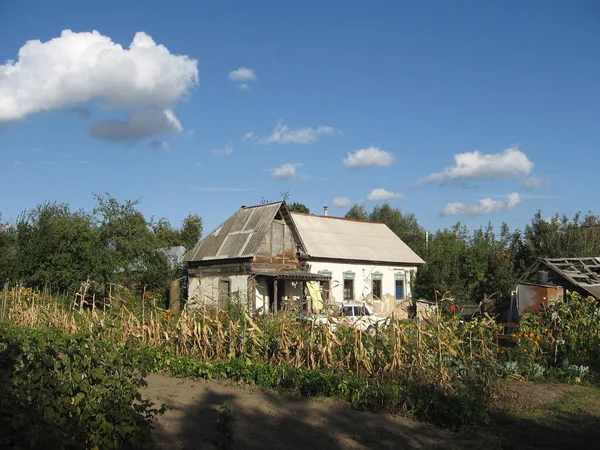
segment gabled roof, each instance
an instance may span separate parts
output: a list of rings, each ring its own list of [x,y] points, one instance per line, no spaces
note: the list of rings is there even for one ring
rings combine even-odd
[[[291,213],[292,218],[306,251],[310,257],[328,259],[394,263],[395,264],[412,264],[417,265],[424,264],[424,261],[384,224],[352,220],[334,217],[295,213]]]
[[[576,287],[581,289],[600,301],[600,257],[579,257],[577,258],[539,258],[521,279],[523,280],[534,274],[543,265],[550,269]]]
[[[194,248],[187,252],[184,258],[186,262],[232,259],[252,257],[258,250],[268,230],[271,223],[282,206],[284,202],[276,202],[261,205],[241,208],[215,230],[200,241]]]

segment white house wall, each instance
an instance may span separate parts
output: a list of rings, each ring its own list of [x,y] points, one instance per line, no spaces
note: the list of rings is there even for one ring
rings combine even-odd
[[[396,277],[404,276],[404,298],[411,298],[411,282],[417,269],[416,266],[407,267],[359,264],[355,264],[332,262],[310,261],[310,272],[314,273],[331,272],[332,279],[330,290],[330,298],[335,302],[344,302],[344,296],[343,290],[344,280],[344,272],[354,272],[354,301],[372,300],[372,274],[377,272],[382,274],[382,297],[390,300],[395,299],[396,289]]]

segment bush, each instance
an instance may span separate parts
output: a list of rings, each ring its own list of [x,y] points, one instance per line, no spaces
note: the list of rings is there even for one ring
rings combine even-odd
[[[138,391],[143,382],[144,371],[136,359],[136,352],[129,344],[118,345],[106,340],[95,340],[88,332],[69,336],[53,330],[29,330],[0,324],[0,444],[16,448],[37,448],[44,447],[56,449],[100,448],[105,449],[132,448],[146,448],[151,440],[151,420],[161,411],[154,409],[149,401],[142,398]]]

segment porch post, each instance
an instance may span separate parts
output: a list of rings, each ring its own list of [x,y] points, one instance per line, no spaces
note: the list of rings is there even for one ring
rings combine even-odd
[[[274,314],[277,314],[278,310],[278,283],[276,278],[273,278],[274,287],[273,292],[274,292],[273,307]]]

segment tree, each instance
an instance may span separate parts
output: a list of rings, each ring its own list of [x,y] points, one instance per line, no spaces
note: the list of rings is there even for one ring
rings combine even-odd
[[[16,273],[15,267],[17,252],[17,235],[16,228],[7,223],[3,223],[1,219],[1,213],[0,216],[0,287],[8,280],[14,280]]]
[[[180,233],[180,245],[184,246],[188,250],[192,248],[197,244],[200,239],[202,235],[203,227],[203,223],[201,217],[197,215],[190,214],[183,220]]]
[[[95,195],[97,206],[93,209],[99,224],[98,232],[99,236],[99,243],[97,251],[97,263],[98,275],[104,283],[115,282],[120,279],[142,272],[147,266],[152,258],[156,258],[156,249],[159,248],[159,244],[151,230],[142,213],[136,209],[138,202],[129,200],[121,204],[107,193],[103,195]]]
[[[287,205],[290,212],[292,212],[310,214],[310,212],[309,208],[304,205],[304,204],[296,202]]]
[[[172,227],[169,221],[165,218],[160,218],[157,223],[152,223],[151,226],[154,236],[156,240],[156,244],[160,247],[169,247],[173,246],[180,245],[181,237],[180,232]]]
[[[18,255],[16,259],[17,272],[19,279],[28,285],[40,288],[47,285],[61,289],[74,287],[94,273],[94,262],[98,237],[94,225],[93,216],[83,211],[71,212],[67,204],[47,202],[39,205],[35,210],[26,211],[19,216],[16,229],[17,233]]]
[[[344,217],[350,219],[358,220],[363,221],[369,221],[369,214],[366,210],[364,206],[360,204],[354,204],[350,209],[345,215]]]

